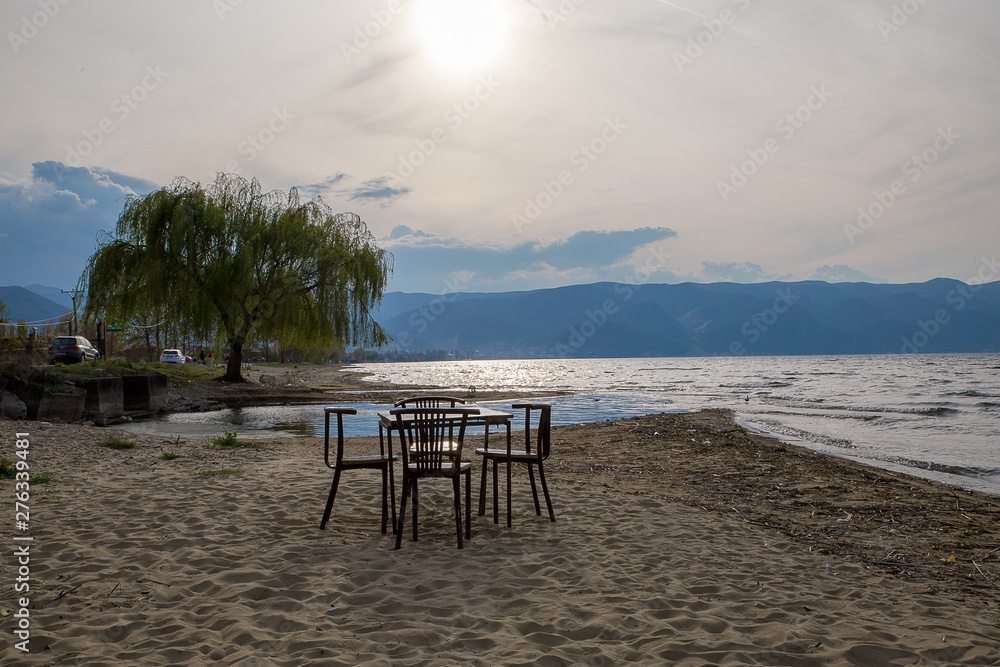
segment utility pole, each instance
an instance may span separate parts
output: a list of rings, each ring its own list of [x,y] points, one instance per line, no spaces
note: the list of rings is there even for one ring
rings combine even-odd
[[[77,299],[82,292],[79,288],[72,290],[59,290],[63,293],[70,294],[73,302],[73,317],[71,323],[71,328],[70,335],[76,335],[77,331]]]

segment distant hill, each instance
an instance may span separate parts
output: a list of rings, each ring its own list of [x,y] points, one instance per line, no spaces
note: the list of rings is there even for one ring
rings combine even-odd
[[[440,295],[387,293],[376,319],[394,339],[391,347],[410,351],[445,349],[476,357],[588,357],[837,354],[872,354],[914,352],[1000,352],[1000,282],[976,287],[951,279],[936,279],[924,283],[892,284],[801,282],[624,285],[610,282],[522,292]]]
[[[0,287],[0,300],[6,305],[10,312],[6,319],[15,322],[22,318],[30,322],[50,321],[55,323],[61,315],[72,310],[71,306],[62,305],[25,288],[17,286]]]
[[[71,296],[63,292],[58,288],[37,284],[26,286],[28,290],[46,298],[55,303],[64,306],[67,310],[71,310],[73,305]]]

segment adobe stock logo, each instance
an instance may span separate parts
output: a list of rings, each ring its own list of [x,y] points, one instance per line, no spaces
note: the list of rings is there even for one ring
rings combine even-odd
[[[679,73],[683,73],[685,68],[693,64],[698,59],[721,38],[728,28],[736,22],[737,16],[732,10],[723,9],[717,18],[708,18],[703,21],[704,30],[688,40],[685,48],[681,51],[676,51],[671,55]],[[750,5],[750,0],[731,0],[741,11],[745,11]]]
[[[151,92],[157,89],[169,73],[161,70],[159,64],[155,68],[151,66],[146,66],[146,74],[138,84],[114,100],[110,106],[110,110],[114,115],[118,122],[124,122],[140,104],[145,101]],[[102,143],[106,137],[114,132],[117,128],[115,121],[108,116],[98,122],[96,127],[82,130],[83,140],[75,144],[66,146],[67,152],[64,163],[73,167],[78,167],[82,165],[83,159],[93,153],[94,149]]]
[[[240,6],[243,4],[243,0],[214,0],[212,5],[220,22],[225,20],[226,14],[233,12]]]
[[[962,284],[948,292],[945,299],[951,309],[939,308],[926,320],[917,320],[917,330],[910,336],[903,336],[900,353],[916,353],[929,344],[933,338],[941,332],[943,327],[950,323],[954,314],[962,311],[981,289],[982,285],[1000,278],[1000,265],[995,254],[988,258],[983,255],[980,265],[976,274],[970,277]]]
[[[355,26],[353,37],[350,43],[345,41],[340,42],[340,50],[348,64],[356,56],[361,54],[374,40],[378,39],[393,20],[403,9],[399,0],[389,0],[384,9],[374,10],[370,12],[372,19],[361,26]]]
[[[37,4],[40,10],[29,16],[22,17],[21,29],[17,32],[10,31],[7,36],[12,49],[15,54],[32,39],[58,15],[64,5],[68,4],[71,0],[40,0]]]
[[[562,358],[572,357],[579,352],[598,331],[608,323],[611,316],[619,311],[620,305],[632,299],[640,285],[646,282],[656,272],[667,267],[671,254],[665,251],[662,243],[648,248],[648,255],[645,261],[633,267],[633,271],[623,278],[623,282],[617,283],[612,288],[617,297],[604,299],[596,309],[584,309],[584,316],[578,324],[568,328],[569,334],[566,341],[555,344],[555,353]]]
[[[273,106],[271,118],[254,133],[249,135],[236,146],[236,151],[243,159],[230,160],[225,166],[225,172],[238,174],[242,172],[243,164],[252,161],[261,153],[283,132],[289,127],[296,116],[290,113],[286,107],[279,109]],[[216,177],[213,173],[209,178],[210,183]]]
[[[749,339],[749,344],[754,344],[760,340],[763,334],[776,324],[782,315],[788,311],[800,297],[791,293],[791,288],[785,288],[784,294],[780,288],[775,291],[777,297],[770,308],[754,315],[742,324],[740,331],[743,336]],[[741,341],[734,341],[729,347],[729,352],[735,356],[741,356],[747,354],[747,349]]]
[[[415,149],[407,153],[398,155],[397,170],[385,173],[388,178],[403,183],[415,173],[417,169],[424,165],[440,146],[448,141],[452,133],[456,131],[479,110],[484,102],[492,97],[501,83],[492,77],[483,75],[479,77],[476,87],[473,92],[443,112],[441,119],[448,127],[435,127],[427,137],[414,139]]]
[[[893,181],[886,190],[874,190],[874,199],[866,206],[857,208],[856,224],[845,223],[843,228],[849,242],[854,243],[855,238],[864,234],[904,195],[908,192],[907,182],[901,178]],[[901,173],[911,183],[916,183],[944,154],[950,150],[961,136],[948,125],[948,129],[938,128],[937,135],[931,145],[918,154],[914,154],[901,165]]]
[[[768,137],[759,147],[746,149],[747,159],[737,164],[732,164],[730,175],[727,181],[718,180],[716,184],[717,190],[723,202],[727,202],[738,190],[747,184],[770,159],[770,157],[781,149],[781,144],[776,137]],[[774,130],[779,133],[784,140],[790,140],[834,95],[824,84],[810,86],[810,93],[803,103],[777,120],[774,125]]]
[[[928,0],[905,0],[900,4],[893,4],[891,13],[888,21],[881,19],[877,22],[877,26],[885,41],[889,41],[891,35],[896,32],[909,23],[910,18],[919,12],[919,11]]]
[[[575,174],[567,168],[559,171],[551,181],[543,180],[540,184],[540,188],[535,195],[525,199],[525,205],[522,212],[511,213],[511,221],[518,235],[523,233],[524,228],[535,222],[575,181]],[[577,173],[583,173],[619,139],[628,125],[621,121],[620,116],[606,118],[603,129],[588,142],[579,146],[568,158],[568,162],[575,167]]]

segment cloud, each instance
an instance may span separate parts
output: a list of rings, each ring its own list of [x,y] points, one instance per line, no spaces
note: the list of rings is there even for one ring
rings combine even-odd
[[[321,197],[328,193],[333,191],[334,187],[343,181],[350,178],[346,173],[339,172],[333,176],[328,177],[320,182],[298,186],[298,190],[308,198]]]
[[[790,274],[780,275],[768,273],[760,266],[751,262],[717,262],[703,261],[701,276],[707,281],[713,281],[747,283],[792,280],[793,278]]]
[[[561,268],[572,268],[578,266],[583,262],[598,265],[612,265],[630,255],[640,246],[678,236],[672,229],[644,227],[639,229],[619,231],[582,231],[538,249],[539,256],[552,265]]]
[[[60,162],[34,162],[30,176],[20,181],[0,181],[0,235],[6,235],[0,242],[0,281],[4,284],[21,284],[38,283],[67,289],[76,285],[88,257],[94,252],[98,231],[112,231],[127,196],[146,193],[156,188],[152,182],[104,169],[66,166]]]
[[[888,283],[885,279],[871,276],[845,265],[840,264],[835,266],[825,265],[818,268],[810,277],[811,280],[818,280],[832,283],[839,282],[857,282],[880,283]]]
[[[405,186],[397,188],[390,187],[388,177],[379,177],[368,180],[360,186],[349,191],[349,200],[357,200],[374,201],[383,207],[388,207],[397,199],[409,193],[411,189]]]
[[[323,197],[350,201],[373,202],[383,208],[389,207],[398,199],[412,191],[409,187],[392,188],[389,184],[389,179],[385,177],[378,177],[370,179],[357,186],[346,185],[352,178],[349,174],[340,172],[319,182],[298,186],[299,191],[308,197]]]
[[[390,232],[386,238],[391,241],[397,241],[411,236],[413,239],[432,238],[432,235],[419,230],[414,230],[405,225],[396,225]]]
[[[394,254],[395,261],[395,276],[399,276],[399,284],[389,288],[410,291],[440,292],[453,282],[454,275],[462,275],[463,290],[498,290],[531,289],[577,283],[603,281],[626,281],[635,275],[632,260],[648,245],[675,237],[677,232],[666,228],[645,228],[617,231],[582,231],[565,238],[549,242],[531,240],[510,246],[440,237],[399,224],[381,243]]]

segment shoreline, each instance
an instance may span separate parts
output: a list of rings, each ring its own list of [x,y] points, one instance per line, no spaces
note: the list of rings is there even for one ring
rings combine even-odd
[[[878,571],[900,577],[957,583],[960,590],[1000,600],[1000,497],[814,450],[737,424],[732,411],[711,409],[682,413],[664,413],[611,421],[552,427],[554,446],[587,432],[586,443],[595,444],[593,431],[606,435],[599,452],[571,448],[575,455],[603,463],[601,471],[580,471],[579,465],[553,460],[552,469],[572,476],[580,485],[607,485],[616,478],[626,493],[642,493],[711,510],[717,514],[734,513],[750,523],[778,531],[826,553],[856,558]],[[285,392],[275,394],[276,399],[301,398],[304,403],[330,396],[330,391],[358,391],[357,399],[390,402],[402,396],[445,391],[439,387],[423,385],[381,385],[376,390],[366,378],[371,375],[338,367],[306,366],[285,370]],[[629,448],[614,446],[628,428],[637,443],[655,443],[640,455],[661,476],[660,486],[634,466],[628,466]],[[461,397],[471,400],[500,400],[538,395],[565,395],[573,392],[479,392]],[[682,458],[675,447],[670,454],[654,447],[662,432],[681,442],[695,441],[697,454],[688,451]],[[683,469],[700,469],[700,473],[666,472],[671,459]],[[906,551],[891,547],[895,534],[905,535]],[[685,493],[667,492],[683,478]],[[967,526],[949,509],[953,503],[959,515],[971,517]],[[980,569],[983,560],[996,564],[992,571]],[[913,521],[925,522],[915,538]],[[802,516],[801,507],[810,507],[809,522]],[[796,478],[805,472],[814,477],[810,482]],[[267,367],[257,367],[254,374],[266,374]],[[721,478],[727,484],[705,484]],[[681,433],[680,423],[694,433]],[[735,481],[737,491],[726,490]],[[240,405],[254,399],[251,393]]]
[[[212,405],[212,409],[283,404],[304,404],[328,402],[332,395],[350,393],[355,400],[381,401],[391,403],[406,396],[438,393],[443,389],[432,385],[402,385],[386,383],[376,386],[365,378],[372,374],[350,370],[342,364],[316,365],[312,363],[291,366],[255,365],[244,374],[248,382],[234,385],[207,383],[174,386],[168,387],[168,397],[175,408],[167,411],[177,412],[176,406],[199,402]],[[522,397],[568,395],[568,391],[529,392],[495,391],[467,388],[455,393],[462,399],[486,401]],[[259,380],[262,375],[269,375],[275,379],[272,384],[264,384]]]

